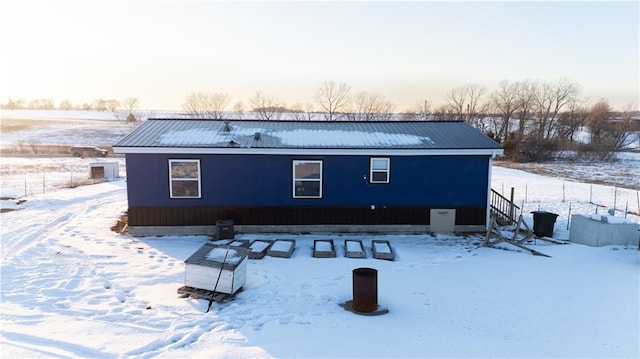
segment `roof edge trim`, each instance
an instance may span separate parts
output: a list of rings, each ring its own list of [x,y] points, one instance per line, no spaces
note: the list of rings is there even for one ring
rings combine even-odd
[[[306,155],[311,156],[334,155],[385,155],[404,156],[427,155],[484,155],[493,157],[504,154],[504,149],[442,149],[376,149],[295,149],[289,148],[285,149],[281,148],[277,149],[269,148],[204,148],[182,147],[119,147],[113,146],[114,153],[127,154],[230,154],[253,155]]]

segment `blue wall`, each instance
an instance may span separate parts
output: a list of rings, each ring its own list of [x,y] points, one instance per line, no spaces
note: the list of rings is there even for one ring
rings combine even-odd
[[[232,206],[422,206],[445,207],[468,206],[485,207],[487,198],[489,156],[391,156],[390,184],[369,184],[369,156],[301,156],[279,155],[187,155],[127,154],[126,158],[129,206]],[[170,199],[169,194],[168,159],[201,159],[202,199]],[[292,199],[292,160],[323,160],[323,199]]]

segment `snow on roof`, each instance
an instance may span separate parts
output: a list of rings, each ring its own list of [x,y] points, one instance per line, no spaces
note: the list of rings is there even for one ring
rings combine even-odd
[[[379,143],[387,142],[402,146],[413,146],[425,143],[435,144],[429,137],[406,134],[391,134],[380,132],[371,133],[349,130],[322,130],[300,129],[287,130],[279,132],[272,131],[261,128],[237,128],[229,132],[218,132],[203,128],[178,131],[171,131],[161,135],[158,142],[160,145],[167,146],[195,145],[200,146],[216,146],[220,144],[227,144],[231,141],[237,143],[247,136],[255,137],[258,132],[261,139],[265,136],[272,137],[273,141],[281,143],[285,147],[367,147]]]
[[[153,119],[145,122],[117,143],[114,147],[125,148],[147,147],[158,148],[225,148],[304,149],[466,149],[501,150],[501,146],[471,126],[463,122],[437,122],[415,121],[369,122],[285,121],[239,121],[205,120]],[[126,149],[119,151],[127,153]]]
[[[210,243],[205,243],[205,244],[184,261],[187,264],[192,264],[218,268],[227,267],[234,268],[248,256],[248,248],[232,247]]]

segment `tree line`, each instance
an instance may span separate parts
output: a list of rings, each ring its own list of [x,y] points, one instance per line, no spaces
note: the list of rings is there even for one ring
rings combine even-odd
[[[551,159],[557,151],[570,151],[593,155],[602,160],[610,159],[615,152],[623,149],[631,144],[640,142],[638,114],[629,106],[621,111],[614,111],[606,99],[601,99],[591,106],[580,95],[580,86],[575,82],[565,79],[544,82],[528,80],[514,81],[502,80],[494,92],[488,93],[486,87],[476,84],[468,84],[449,90],[443,104],[433,108],[427,100],[401,112],[395,112],[395,105],[383,96],[365,91],[354,91],[347,84],[325,81],[314,91],[314,103],[297,104],[287,107],[282,100],[259,91],[249,99],[249,113],[240,101],[230,107],[231,99],[227,93],[192,92],[187,96],[182,109],[195,118],[224,119],[233,116],[263,120],[317,120],[336,121],[349,120],[378,121],[401,120],[464,121],[477,128],[504,146],[506,156],[515,161],[542,161]],[[578,136],[584,128],[589,134],[588,142]]]
[[[131,113],[138,109],[140,103],[138,98],[134,97],[128,97],[122,100],[110,99],[97,99],[91,102],[86,102],[79,104],[75,104],[69,100],[63,100],[56,107],[54,100],[49,98],[31,100],[27,101],[23,99],[9,99],[4,104],[0,104],[0,109],[13,110],[21,110],[25,109],[32,110],[78,110],[101,111],[115,112],[121,110]]]
[[[182,104],[183,111],[192,118],[207,119],[226,119],[360,121],[422,120],[433,121],[464,121],[477,128],[504,146],[506,156],[516,161],[538,161],[551,159],[557,151],[572,151],[594,154],[601,159],[610,159],[611,155],[632,143],[640,142],[638,114],[632,110],[631,105],[620,111],[614,111],[606,99],[601,99],[591,106],[580,95],[580,86],[575,82],[565,79],[544,82],[528,80],[513,81],[503,80],[493,92],[478,84],[468,84],[457,87],[447,92],[444,103],[435,107],[427,100],[419,102],[412,108],[396,112],[396,105],[381,95],[365,91],[356,91],[344,82],[325,81],[315,89],[312,102],[287,104],[278,97],[259,91],[248,99],[248,107],[241,100],[231,105],[232,99],[226,92],[190,92]],[[131,114],[139,105],[138,98],[130,97],[122,101],[110,99],[99,99],[90,104],[82,104],[79,109],[105,111],[113,111],[123,108]],[[10,100],[1,107],[7,109],[31,108],[36,109],[53,109],[53,100],[34,100],[27,104],[22,100]],[[59,109],[77,109],[68,100],[59,104]],[[587,141],[577,137],[585,128],[591,137]]]
[[[289,106],[282,100],[275,96],[259,91],[248,99],[248,107],[241,101],[231,106],[231,98],[228,94],[221,92],[193,92],[188,94],[181,108],[194,118],[222,119],[231,115],[243,118],[250,118],[262,120],[280,120],[284,119],[297,120],[325,120],[329,121],[348,120],[381,121],[392,120],[395,115],[395,105],[381,95],[364,91],[354,92],[347,84],[327,81],[314,91],[314,103],[295,103]]]

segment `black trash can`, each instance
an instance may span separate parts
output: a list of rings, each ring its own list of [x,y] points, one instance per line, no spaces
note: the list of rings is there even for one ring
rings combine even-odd
[[[545,236],[548,237],[553,237],[554,226],[557,218],[558,214],[548,212],[544,211],[532,211],[533,217],[533,231],[536,236],[541,237]]]
[[[234,225],[233,220],[218,220],[216,223],[216,239],[233,239],[234,237]]]

